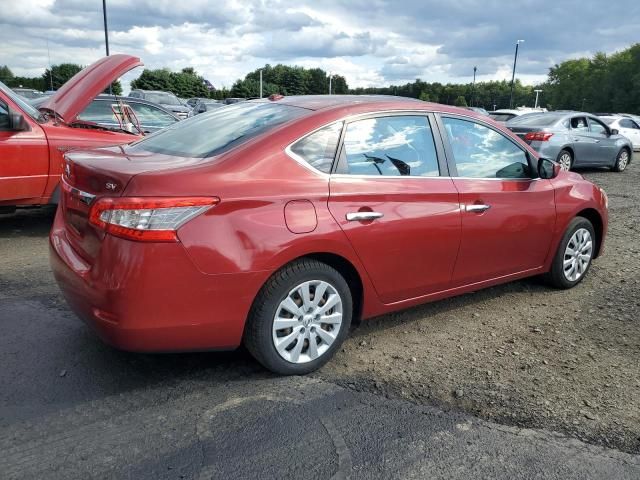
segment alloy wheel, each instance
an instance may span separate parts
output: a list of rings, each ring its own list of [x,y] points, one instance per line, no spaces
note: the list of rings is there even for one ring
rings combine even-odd
[[[342,300],[336,288],[328,282],[320,280],[311,280],[302,283],[291,289],[286,297],[279,303],[273,320],[272,333],[273,343],[279,355],[288,362],[299,364],[313,361],[327,352],[338,336],[343,318]]]
[[[629,157],[629,152],[626,150],[622,150],[622,151],[619,156],[618,161],[618,169],[619,171],[623,171],[626,167],[628,165]]]
[[[572,159],[570,154],[568,153],[564,153],[560,156],[559,161],[559,163],[561,167],[561,169],[565,171],[569,171],[571,167]]]
[[[572,235],[565,250],[563,261],[563,270],[565,278],[571,282],[575,282],[583,276],[587,269],[591,260],[593,251],[593,243],[591,234],[586,228],[580,228]]]

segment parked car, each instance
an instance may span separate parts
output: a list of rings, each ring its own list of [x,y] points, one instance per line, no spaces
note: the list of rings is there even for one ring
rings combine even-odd
[[[480,114],[487,116],[489,115],[489,113],[486,109],[479,107],[462,107],[468,110],[473,111]]]
[[[123,126],[129,131],[135,133],[152,133],[180,120],[175,114],[156,104],[139,99],[101,94],[97,97],[78,115],[78,119],[85,122],[91,122],[110,128],[119,128]],[[129,106],[135,116],[131,118],[132,122],[121,112]],[[47,100],[44,98],[39,98],[29,102],[37,108]],[[137,128],[136,121],[141,128],[141,132]]]
[[[28,88],[12,88],[13,91],[24,98],[28,100],[42,97],[44,94],[41,92],[37,90]]]
[[[221,101],[222,103],[227,105],[237,103],[246,101],[248,99],[237,97],[230,97]]]
[[[170,92],[145,90],[135,89],[130,92],[128,96],[134,98],[142,99],[159,105],[172,112],[181,119],[187,118],[191,108],[181,102],[177,96]]]
[[[548,110],[540,108],[535,108],[519,107],[515,109],[499,109],[494,111],[488,112],[488,115],[495,121],[502,123],[504,123],[514,118],[535,113],[540,113],[545,112]]]
[[[430,301],[465,293],[523,277],[544,274],[555,287],[571,288],[585,278],[592,260],[601,252],[607,229],[607,197],[603,190],[577,174],[561,171],[555,162],[543,158],[511,132],[487,118],[467,110],[409,99],[334,95],[328,96],[275,97],[232,105],[176,124],[128,146],[67,153],[64,181],[64,196],[51,232],[51,262],[54,275],[71,308],[107,342],[121,349],[152,352],[235,348],[242,342],[265,367],[282,374],[304,374],[321,367],[340,347],[352,322]]]
[[[199,97],[193,97],[186,100],[186,105],[187,105],[193,109],[193,108],[197,102],[204,100],[210,100],[208,99],[207,99]]]
[[[84,122],[78,118],[79,113],[110,83],[129,70],[143,64],[138,58],[126,55],[113,55],[102,59],[78,73],[36,109],[23,98],[0,82],[0,206],[5,213],[20,205],[37,205],[57,202],[59,195],[58,187],[63,165],[62,153],[76,147],[94,147],[104,145],[113,145],[131,142],[139,137],[120,129],[102,127]]]
[[[225,106],[225,105],[212,99],[200,99],[193,107],[192,111],[190,112],[189,116],[193,116],[220,108],[221,107]]]
[[[636,120],[631,116],[614,115],[616,116],[603,116],[599,117],[603,122],[607,124],[609,128],[618,130],[620,134],[628,138],[632,142],[634,150],[640,150],[640,120]]]
[[[609,167],[618,172],[624,171],[632,159],[633,146],[630,140],[620,134],[617,130],[609,128],[602,120],[593,115],[581,112],[565,111],[533,114],[523,117],[515,118],[506,123],[507,127],[543,156],[556,160],[561,166],[563,170],[569,170],[574,167],[597,166]]]

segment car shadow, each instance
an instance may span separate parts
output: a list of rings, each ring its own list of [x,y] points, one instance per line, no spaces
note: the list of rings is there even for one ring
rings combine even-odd
[[[0,214],[0,238],[9,238],[17,236],[37,237],[46,236],[51,228],[56,211],[56,207],[52,205],[37,207],[17,208],[15,212]]]

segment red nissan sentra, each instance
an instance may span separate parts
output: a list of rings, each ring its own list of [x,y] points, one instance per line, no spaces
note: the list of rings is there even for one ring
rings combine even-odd
[[[561,171],[556,163],[542,158],[508,130],[468,110],[392,97],[342,96],[273,97],[229,106],[179,123],[130,145],[67,154],[62,185],[64,192],[50,237],[52,269],[70,307],[108,343],[125,350],[157,352],[235,348],[243,342],[262,365],[283,375],[312,372],[333,357],[354,321],[525,277],[543,274],[554,287],[571,288],[580,282],[603,247],[608,218],[606,192],[575,173]]]

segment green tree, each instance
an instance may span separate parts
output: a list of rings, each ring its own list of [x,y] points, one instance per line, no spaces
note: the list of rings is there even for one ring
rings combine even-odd
[[[204,79],[191,67],[187,67],[178,72],[173,72],[166,68],[153,70],[145,69],[139,77],[131,82],[131,89],[158,90],[171,92],[180,97],[186,98],[193,97],[210,97],[210,92],[204,83]]]
[[[56,90],[84,68],[81,65],[69,63],[65,63],[51,66],[51,69],[46,69],[42,76],[42,78],[46,85],[53,84],[53,89]]]
[[[9,81],[14,78],[14,76],[12,72],[8,66],[7,65],[3,65],[1,66],[0,67],[0,79],[3,83],[7,83]]]
[[[430,94],[425,91],[424,91],[420,93],[419,99],[423,101],[428,102],[430,101]]]
[[[460,107],[464,107],[468,106],[465,98],[463,95],[459,95],[456,99],[454,103],[454,105]]]

